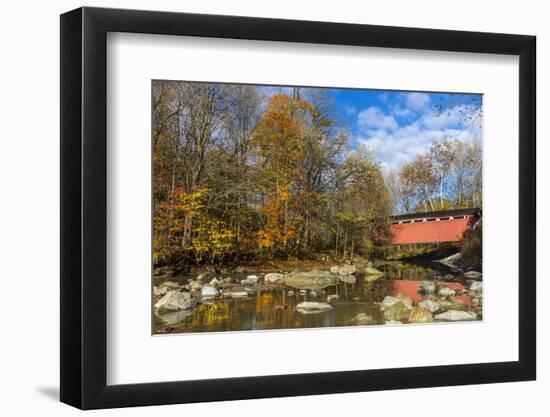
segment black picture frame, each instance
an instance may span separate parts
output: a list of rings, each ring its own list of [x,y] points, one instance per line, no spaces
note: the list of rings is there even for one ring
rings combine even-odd
[[[288,20],[96,8],[85,7],[61,15],[61,361],[61,401],[79,408],[88,409],[276,397],[533,380],[536,376],[536,133],[536,38],[532,36]],[[107,386],[107,251],[107,122],[106,99],[107,92],[106,51],[108,32],[120,32],[328,44],[514,55],[519,56],[519,291],[519,361],[507,362],[264,376]]]

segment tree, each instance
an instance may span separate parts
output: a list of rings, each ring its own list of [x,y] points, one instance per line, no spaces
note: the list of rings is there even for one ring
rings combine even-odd
[[[369,149],[363,145],[359,145],[355,151],[348,154],[345,160],[340,166],[338,190],[332,199],[335,205],[333,211],[336,219],[335,242],[335,253],[338,253],[338,246],[342,247],[344,257],[348,254],[348,244],[352,253],[358,253],[367,254],[374,245],[382,245],[388,242],[390,236],[388,218],[391,214],[391,200],[382,175],[380,168]]]
[[[188,245],[192,237],[186,235],[191,229],[191,225],[195,217],[204,211],[207,190],[200,190],[193,193],[187,193],[178,187],[174,191],[170,192],[167,198],[156,204],[153,214],[153,222],[154,226],[153,239],[154,244],[153,259],[155,263],[171,261],[184,250],[189,249]]]
[[[153,86],[153,167],[154,263],[175,265],[204,264],[234,262],[242,257],[265,256],[310,256],[323,251],[334,250],[338,256],[352,257],[356,254],[367,254],[373,246],[383,243],[388,235],[387,217],[391,212],[390,197],[374,156],[364,147],[348,149],[349,130],[335,117],[331,98],[323,90],[294,88],[291,94],[279,93],[266,100],[258,87],[226,84],[154,81]]]
[[[427,155],[420,155],[412,162],[404,166],[400,174],[400,182],[402,183],[404,192],[411,196],[417,201],[417,206],[422,205],[424,211],[430,210],[435,211],[435,207],[433,201],[433,196],[437,181],[434,167],[431,158]]]
[[[300,194],[300,184],[304,183],[306,176],[304,165],[307,143],[309,138],[308,123],[315,111],[312,105],[308,102],[299,98],[293,98],[285,94],[277,94],[270,101],[266,110],[254,131],[253,141],[256,151],[259,183],[263,185],[263,193],[267,202],[262,210],[265,220],[259,233],[261,246],[274,249],[278,247],[285,250],[292,244],[291,239],[296,239],[298,235],[295,226],[300,216],[290,209]]]
[[[455,157],[453,161],[452,168],[453,174],[455,178],[455,185],[456,207],[467,207],[475,203],[481,205],[481,151],[478,146],[457,142],[456,146]]]
[[[448,140],[434,143],[426,153],[420,155],[401,170],[397,184],[401,198],[401,204],[408,209],[414,206],[418,209],[425,210],[443,210],[451,208],[474,207],[481,207],[481,179],[482,171],[481,148],[476,144],[471,144],[455,140]],[[434,204],[437,198],[438,204]],[[412,202],[411,207],[408,202]]]
[[[429,158],[431,159],[433,172],[437,179],[439,184],[439,209],[443,210],[447,208],[445,202],[445,193],[450,172],[453,163],[456,156],[455,148],[459,142],[444,141],[442,142],[437,142],[430,147],[429,154]]]

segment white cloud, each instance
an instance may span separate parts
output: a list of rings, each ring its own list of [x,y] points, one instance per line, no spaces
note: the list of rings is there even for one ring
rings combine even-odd
[[[357,122],[359,127],[364,130],[381,129],[389,130],[398,128],[399,126],[394,117],[393,116],[384,114],[379,107],[374,106],[368,108],[364,110],[359,113]]]
[[[451,139],[461,134],[460,130],[451,129],[439,130],[424,130],[420,129],[415,125],[410,125],[389,134],[382,134],[374,133],[366,137],[358,137],[357,141],[366,145],[371,149],[384,167],[397,170],[413,160],[420,154],[426,152],[434,142],[446,139]],[[470,134],[464,135],[460,140],[469,141],[473,139]]]
[[[402,93],[402,95],[405,99],[405,104],[407,108],[413,111],[417,111],[422,110],[426,108],[430,102],[430,98],[429,94],[423,93]]]
[[[370,148],[385,169],[399,170],[406,164],[415,159],[418,155],[427,151],[434,142],[445,140],[459,140],[464,142],[471,143],[481,140],[481,128],[479,122],[465,126],[461,125],[461,115],[458,108],[453,108],[447,113],[438,114],[434,111],[428,111],[411,123],[403,126],[387,128],[381,125],[389,123],[379,123],[378,127],[371,123],[369,128],[362,129],[355,138],[355,143],[362,143]],[[384,118],[392,116],[387,116],[380,112]]]
[[[391,115],[398,117],[411,117],[414,113],[409,109],[396,104],[397,105],[394,105],[390,106],[390,111]]]

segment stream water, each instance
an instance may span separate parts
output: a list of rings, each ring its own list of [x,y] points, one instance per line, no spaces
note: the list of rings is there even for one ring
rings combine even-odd
[[[201,302],[191,309],[165,315],[154,314],[153,329],[155,333],[215,332],[230,331],[306,328],[360,325],[366,324],[353,319],[362,313],[370,317],[368,324],[377,325],[387,324],[379,305],[386,296],[404,295],[416,303],[420,302],[428,298],[434,299],[433,295],[422,294],[421,281],[431,281],[440,286],[445,286],[453,289],[458,293],[454,298],[463,303],[463,310],[472,310],[472,296],[467,294],[468,280],[461,274],[454,274],[429,267],[400,262],[392,262],[375,265],[385,274],[376,280],[368,280],[363,276],[347,276],[336,285],[312,291],[294,288],[281,284],[267,288],[259,286],[258,290],[242,298],[227,298],[219,297]],[[337,301],[331,303],[332,310],[313,314],[305,314],[295,308],[300,302],[309,301],[325,303],[330,295],[337,295]],[[225,274],[236,282],[255,272],[250,271],[245,274]],[[195,276],[182,276],[168,279],[183,284]],[[480,313],[477,309],[478,319],[482,319]]]

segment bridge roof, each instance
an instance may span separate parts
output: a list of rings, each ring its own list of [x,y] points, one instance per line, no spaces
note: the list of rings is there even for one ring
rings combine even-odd
[[[453,217],[469,215],[481,215],[481,208],[468,208],[466,209],[458,209],[441,211],[425,212],[403,214],[399,215],[395,215],[390,217],[391,221],[403,221],[421,219],[429,219],[438,218]]]

